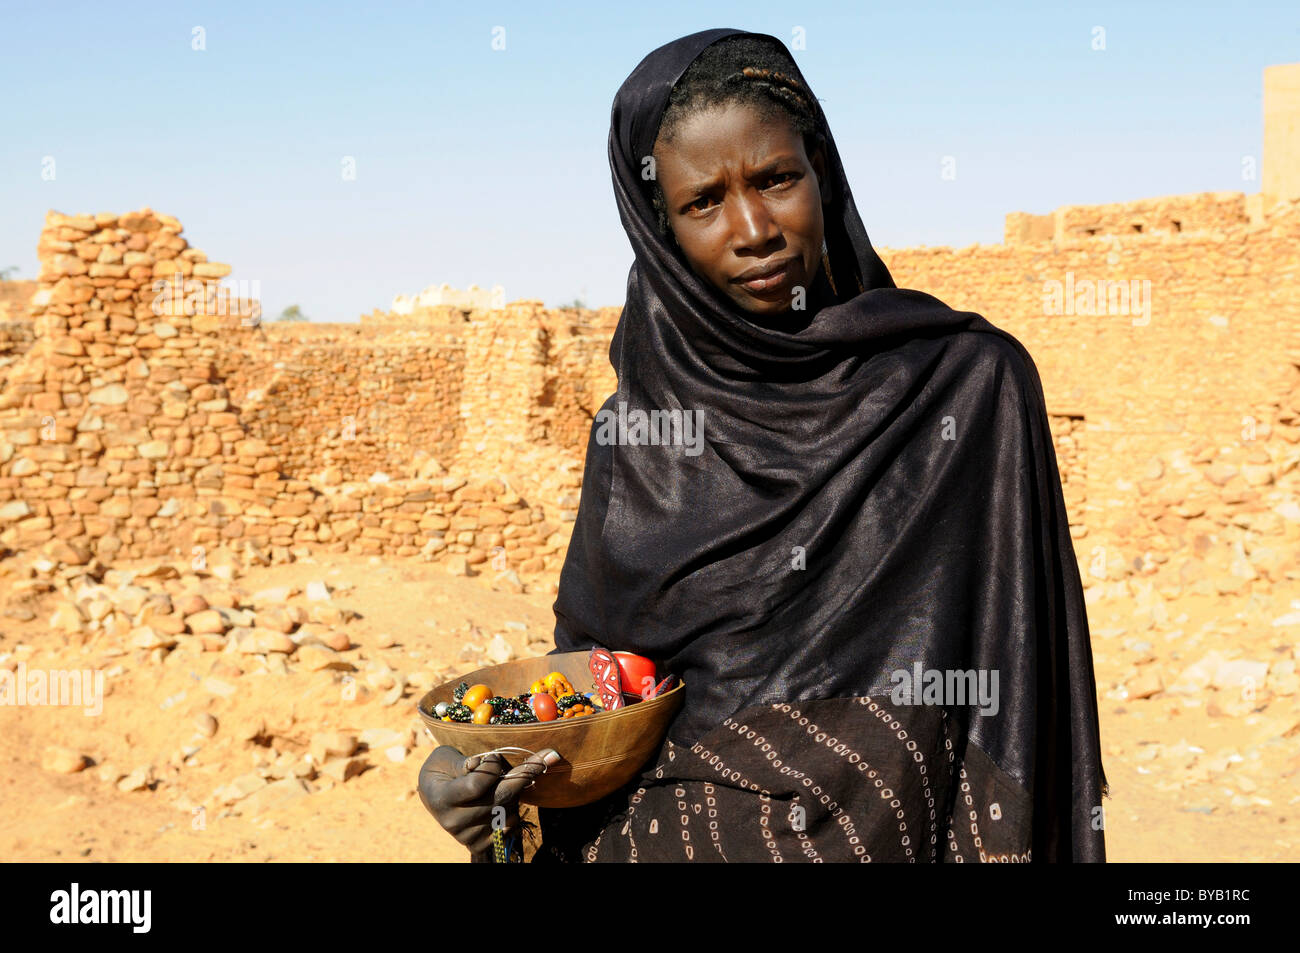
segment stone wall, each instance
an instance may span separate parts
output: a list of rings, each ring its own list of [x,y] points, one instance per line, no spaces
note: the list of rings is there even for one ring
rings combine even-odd
[[[1006,245],[1023,244],[1049,240],[1061,243],[1071,240],[1107,236],[1157,235],[1166,236],[1190,232],[1213,231],[1249,223],[1251,218],[1246,194],[1238,192],[1217,192],[1173,196],[1110,204],[1063,206],[1044,216],[1018,212],[1006,215],[1004,232]]]
[[[455,308],[420,308],[408,315],[377,312],[361,317],[361,337],[376,347],[395,341],[442,342],[440,352],[449,355],[451,366],[460,365],[459,404],[455,411],[456,445],[448,456],[437,458],[454,471],[467,473],[510,472],[531,491],[549,493],[567,501],[578,486],[569,472],[575,467],[580,471],[594,415],[617,383],[607,355],[621,309],[546,309],[540,301],[515,301],[502,309],[465,311]],[[555,480],[537,468],[555,472]]]
[[[405,479],[353,481],[341,466],[328,467],[316,480],[296,476],[331,451],[329,430],[355,400],[357,420],[388,429],[390,446],[359,440],[346,447],[346,459],[359,466],[368,453],[393,460],[392,444],[410,447],[410,432],[395,432],[415,417],[382,410],[418,391],[436,404],[452,377],[396,349],[338,351],[321,344],[304,362],[300,349],[288,348],[278,361],[276,338],[259,323],[256,303],[227,300],[214,285],[232,270],[187,244],[176,219],[146,209],[125,215],[67,216],[51,211],[37,249],[43,268],[30,306],[35,340],[7,369],[0,405],[0,543],[15,552],[38,548],[69,565],[166,554],[200,558],[211,545],[226,544],[264,561],[287,561],[318,546],[341,551],[419,555],[465,573],[480,565],[519,587],[519,576],[557,569],[565,538],[560,526],[502,480],[451,475],[435,460],[414,458]],[[233,400],[224,375],[242,363],[245,369],[240,404]],[[412,425],[426,428],[447,443],[447,421],[435,419]],[[324,379],[348,362],[355,386]],[[297,439],[290,439],[281,427],[297,422]],[[309,419],[322,405],[330,409],[321,422]],[[400,376],[410,373],[411,389],[401,388]],[[364,387],[367,373],[382,384]]]
[[[412,454],[418,449],[438,460],[451,460],[461,435],[458,416],[464,345],[364,341],[351,333],[317,340],[274,339],[257,361],[243,361],[231,376],[239,385],[241,418],[250,433],[266,442],[279,456],[286,474],[305,478],[326,468],[336,469],[345,481],[367,480],[376,473],[410,477],[417,463]],[[233,394],[236,385],[228,378]]]

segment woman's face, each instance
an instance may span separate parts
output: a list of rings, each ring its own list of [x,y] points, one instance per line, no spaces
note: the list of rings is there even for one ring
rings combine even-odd
[[[764,121],[752,108],[732,105],[695,113],[680,125],[672,144],[655,143],[655,171],[666,202],[668,223],[691,268],[745,310],[757,314],[781,314],[810,297],[820,263],[824,231],[823,204],[829,200],[825,180],[825,158],[821,149],[808,158],[802,139],[786,121]],[[765,281],[752,282],[753,272],[770,272],[779,265],[783,269]]]

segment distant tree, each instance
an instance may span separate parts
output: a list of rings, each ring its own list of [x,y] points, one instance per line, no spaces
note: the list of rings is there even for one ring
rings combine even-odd
[[[279,322],[287,322],[306,321],[310,319],[303,315],[299,306],[295,304],[285,308],[275,320]]]
[[[582,298],[576,298],[569,302],[560,304],[559,307],[563,309],[569,308],[586,309],[587,306],[585,302]]]
[[[10,280],[10,275],[17,274],[21,269],[17,266],[10,266],[0,270],[0,281],[6,280]]]

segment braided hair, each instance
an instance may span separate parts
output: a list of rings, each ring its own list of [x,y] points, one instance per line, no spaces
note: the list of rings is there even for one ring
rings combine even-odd
[[[795,133],[803,138],[806,153],[810,158],[825,140],[819,129],[816,106],[810,92],[794,75],[794,63],[783,47],[758,37],[738,36],[722,40],[710,46],[693,62],[673,88],[661,119],[655,143],[671,144],[688,116],[711,108],[738,105],[752,108],[765,122],[788,121]],[[657,228],[661,236],[675,243],[668,221],[667,202],[656,177],[653,181],[652,202],[657,214]]]

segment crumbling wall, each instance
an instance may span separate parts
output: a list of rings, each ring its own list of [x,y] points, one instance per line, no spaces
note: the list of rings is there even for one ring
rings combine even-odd
[[[1251,217],[1246,194],[1239,192],[1216,192],[1172,196],[1117,203],[1062,206],[1046,216],[1017,212],[1006,215],[1005,244],[1022,244],[1045,240],[1060,242],[1104,236],[1159,235],[1169,236],[1192,232],[1214,231],[1250,223]]]
[[[43,267],[32,306],[34,342],[7,370],[0,412],[0,545],[18,551],[38,548],[67,564],[182,553],[201,560],[207,547],[221,542],[266,561],[287,561],[320,545],[335,550],[422,556],[463,572],[490,562],[492,571],[534,573],[558,568],[564,533],[535,505],[498,479],[457,477],[424,455],[414,460],[406,479],[353,481],[341,466],[327,466],[317,480],[300,479],[293,471],[327,459],[330,432],[355,398],[360,429],[405,430],[393,443],[404,454],[413,438],[449,442],[449,427],[438,415],[455,401],[444,393],[452,376],[399,348],[363,351],[326,347],[309,356],[300,376],[273,359],[260,396],[244,388],[247,411],[232,400],[222,370],[245,362],[247,384],[275,353],[254,302],[231,301],[213,286],[232,270],[188,245],[175,218],[146,209],[125,215],[68,216],[50,212],[37,250]],[[437,406],[427,423],[401,411],[385,416],[381,405],[407,405],[422,392]],[[350,467],[370,453],[394,459],[392,447],[364,441],[342,449]],[[296,440],[281,425],[297,422]],[[367,373],[379,386],[365,387]]]

